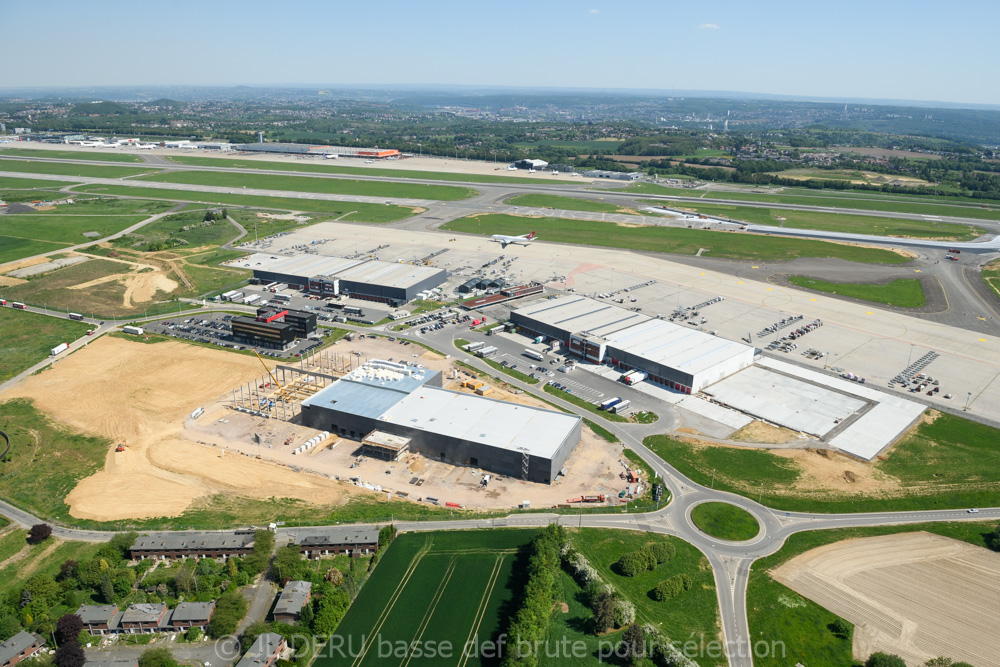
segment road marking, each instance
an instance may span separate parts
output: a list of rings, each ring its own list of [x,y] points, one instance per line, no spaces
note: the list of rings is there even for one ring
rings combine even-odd
[[[766,287],[767,291],[773,291],[773,288],[769,288],[771,287],[767,288]]]
[[[978,341],[981,342],[986,342],[986,339],[982,338],[979,338]]]
[[[872,315],[873,313],[870,311],[866,311],[867,316],[868,315]]]
[[[750,268],[757,269],[760,267],[755,265],[754,265]]]
[[[812,301],[816,301],[816,298],[811,298],[808,300]]]
[[[913,271],[918,273],[922,271],[919,269],[916,269]]]
[[[740,285],[744,284],[744,281],[738,281],[738,284],[742,284]]]

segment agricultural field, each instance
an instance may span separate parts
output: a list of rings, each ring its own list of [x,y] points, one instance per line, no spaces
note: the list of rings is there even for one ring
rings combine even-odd
[[[788,281],[797,286],[826,293],[839,295],[871,302],[885,304],[903,308],[920,308],[926,305],[925,293],[919,279],[897,279],[884,284],[842,283],[834,283],[802,276],[790,276]]]
[[[935,185],[927,181],[911,177],[883,174],[860,170],[833,169],[803,168],[801,169],[792,169],[779,172],[771,172],[771,175],[779,176],[783,178],[805,180],[824,180],[845,181],[860,184],[887,184],[909,186],[923,186],[927,187]]]
[[[0,156],[21,157],[28,157],[70,160],[113,162],[124,163],[139,163],[143,161],[138,155],[116,152],[112,150],[98,151],[75,151],[26,148],[5,148],[0,150]]]
[[[720,539],[735,541],[742,541],[751,539],[759,533],[760,526],[755,517],[745,510],[729,503],[721,502],[699,503],[692,511],[692,520],[697,527],[707,534]]]
[[[192,156],[170,156],[171,161],[186,165],[296,172],[318,174],[337,174],[362,176],[464,182],[521,184],[526,183],[550,183],[548,179],[529,178],[486,174],[472,174],[426,171],[414,169],[397,169],[374,167],[366,167],[336,166],[320,162],[302,163],[295,163],[261,160],[246,160]]]
[[[352,666],[406,663],[413,665],[446,663],[469,665],[495,664],[493,660],[481,654],[464,657],[462,652],[468,641],[482,650],[497,639],[513,610],[516,594],[523,585],[520,574],[524,568],[522,551],[537,532],[532,530],[503,529],[494,531],[410,533],[401,535],[391,544],[337,629],[330,642],[355,647]],[[316,663],[320,667],[330,667],[348,664],[344,658],[320,656]],[[413,641],[424,651],[423,655],[411,655],[406,646]],[[367,640],[366,646],[360,649],[362,638]],[[429,655],[432,650],[441,655]]]
[[[278,176],[267,174],[256,174],[198,171],[171,171],[143,177],[139,180],[238,188],[244,187],[255,189],[332,194],[422,199],[429,200],[454,201],[470,198],[479,193],[470,188],[412,183],[406,183],[297,176]]]
[[[73,204],[62,204],[52,209],[28,213],[8,214],[0,217],[0,263],[11,261],[96,240],[114,234],[151,216],[169,209],[172,205],[165,202],[141,200],[122,200],[105,198],[75,199]]]
[[[784,654],[755,657],[755,665],[762,667],[783,667],[800,662],[816,667],[839,667],[852,664],[852,634],[857,630],[847,623],[849,631],[845,636],[834,631],[834,623],[841,619],[835,614],[776,581],[772,575],[773,571],[794,557],[815,548],[847,540],[922,531],[951,538],[982,547],[985,543],[985,536],[993,530],[995,524],[980,522],[938,523],[801,532],[791,535],[779,551],[754,563],[750,576],[747,594],[747,611],[751,636],[784,647]]]
[[[759,261],[785,261],[803,257],[830,257],[866,263],[898,264],[908,262],[908,258],[891,251],[818,241],[701,230],[650,226],[626,227],[613,223],[555,218],[525,217],[501,214],[476,214],[443,224],[440,229],[484,235],[498,234],[519,235],[535,230],[548,241],[680,254],[694,255],[703,248],[702,256]]]
[[[528,194],[510,197],[504,203],[508,205],[581,211],[587,211],[605,213],[635,213],[629,209],[620,207],[614,204],[598,201],[555,195]]]
[[[0,159],[0,171],[84,177],[105,178],[121,178],[160,171],[154,168],[88,164],[80,164],[56,162],[45,162],[11,159]]]
[[[14,310],[10,308],[0,308],[0,339],[4,342],[0,346],[0,382],[5,381],[50,356],[51,349],[64,342],[70,342],[85,335],[90,326],[82,322],[51,317],[26,311]]]
[[[928,238],[964,241],[970,240],[981,234],[981,230],[970,226],[927,220],[914,220],[831,213],[819,211],[803,211],[717,204],[704,204],[693,202],[679,202],[676,207],[688,211],[764,225],[782,226],[794,228],[914,238]],[[663,204],[651,199],[648,204]]]
[[[741,494],[778,510],[833,513],[949,509],[995,505],[1000,483],[1000,453],[995,446],[1000,434],[996,429],[952,415],[931,412],[886,454],[887,459],[865,464],[842,456],[827,457],[805,450],[781,452],[736,448],[679,441],[664,435],[650,436],[643,442],[659,456],[696,482],[706,485],[711,483],[714,469],[714,488]],[[816,476],[843,479],[843,483],[816,483]]]
[[[305,213],[325,214],[339,220],[354,222],[371,222],[378,223],[393,222],[413,215],[422,210],[404,206],[318,200],[287,197],[274,197],[172,190],[147,187],[90,185],[73,188],[79,192],[98,193],[129,197],[140,197],[173,201],[247,207]]]

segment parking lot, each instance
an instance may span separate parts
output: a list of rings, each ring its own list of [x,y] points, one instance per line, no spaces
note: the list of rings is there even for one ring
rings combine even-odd
[[[236,316],[222,313],[207,313],[196,317],[171,319],[145,324],[143,328],[148,332],[160,334],[189,341],[229,348],[234,350],[251,349],[254,347],[233,341],[230,322]],[[307,339],[300,339],[286,350],[273,350],[260,347],[256,348],[261,355],[282,358],[294,357],[323,344],[321,340]],[[318,328],[317,335],[324,336],[333,332]]]

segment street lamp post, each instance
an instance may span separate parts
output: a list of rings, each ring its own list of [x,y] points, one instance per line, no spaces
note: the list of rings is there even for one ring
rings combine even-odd
[[[967,399],[964,409],[963,407],[963,411],[968,411],[970,402],[971,400],[972,392],[968,392],[967,395]]]

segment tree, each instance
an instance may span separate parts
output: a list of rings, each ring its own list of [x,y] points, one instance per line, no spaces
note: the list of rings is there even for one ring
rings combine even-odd
[[[300,619],[301,624],[307,627],[311,627],[315,616],[311,603],[307,603],[301,610]]]
[[[247,602],[240,593],[233,589],[220,596],[216,602],[216,607],[209,624],[209,634],[214,638],[218,638],[235,633],[239,623],[247,611]]]
[[[234,559],[230,559],[227,563],[227,574],[231,580],[235,576],[239,573],[238,565]]]
[[[829,628],[834,634],[843,638],[849,638],[851,633],[852,628],[851,624],[842,618],[839,618],[830,624],[829,623]]]
[[[905,662],[900,656],[892,654],[888,654],[881,652],[877,652],[872,654],[865,663],[865,667],[906,667]]]
[[[270,625],[262,621],[258,621],[249,625],[244,631],[241,642],[241,647],[243,651],[248,650],[260,635],[271,630]]]
[[[52,533],[52,527],[46,524],[43,523],[32,526],[27,537],[28,544],[38,544],[44,541],[50,537]]]
[[[391,524],[380,529],[378,539],[378,545],[380,550],[386,547],[395,537],[397,531],[394,525]]]
[[[680,574],[658,583],[650,593],[650,595],[654,600],[663,601],[671,599],[690,589],[692,584],[692,580],[690,576],[686,574]]]
[[[325,576],[325,580],[334,586],[339,586],[343,584],[344,580],[343,574],[337,567],[330,567]]]
[[[607,592],[603,592],[596,600],[593,609],[593,619],[595,634],[602,634],[610,629],[614,626],[615,605],[614,596]]]
[[[646,656],[644,634],[641,628],[638,624],[631,624],[625,631],[620,649],[618,654],[631,665],[639,665]]]
[[[103,599],[106,604],[112,604],[114,600],[115,589],[110,576],[106,572],[102,577],[100,587],[101,594]]]
[[[168,649],[164,647],[158,647],[145,650],[138,659],[138,663],[139,667],[177,667],[178,663]]]
[[[202,632],[201,628],[195,626],[191,626],[185,633],[185,640],[189,642],[194,642],[201,638]]]
[[[991,550],[1000,552],[1000,524],[998,524],[992,533],[988,534],[986,538],[986,544]]]
[[[80,644],[75,641],[70,641],[59,646],[54,655],[54,662],[57,667],[84,667],[86,661],[86,657],[83,649]]]
[[[81,617],[74,613],[70,613],[62,616],[57,621],[55,633],[57,642],[61,645],[77,640],[84,626]]]
[[[675,554],[675,550],[672,544],[668,542],[657,542],[648,547],[650,553],[658,565],[666,562],[673,558]]]
[[[5,641],[19,632],[22,628],[19,620],[16,614],[6,607],[0,610],[0,642]]]

